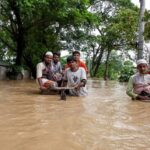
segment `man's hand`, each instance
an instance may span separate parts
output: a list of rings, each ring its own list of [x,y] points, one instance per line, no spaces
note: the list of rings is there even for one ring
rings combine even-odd
[[[47,88],[41,85],[40,88],[40,90],[46,90]]]
[[[58,81],[61,80],[62,76],[60,73],[57,73],[53,75],[53,77],[54,81]]]
[[[81,82],[75,86],[75,89],[77,90],[81,89],[79,88],[84,86],[84,84],[85,83]]]
[[[54,82],[55,81],[57,81],[57,75],[53,75]]]

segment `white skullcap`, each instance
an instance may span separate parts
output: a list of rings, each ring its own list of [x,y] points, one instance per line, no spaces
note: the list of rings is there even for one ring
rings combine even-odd
[[[49,51],[45,53],[45,56],[50,55],[48,56],[53,56],[53,53]]]
[[[148,64],[146,60],[144,59],[139,59],[137,62],[137,66],[140,64]]]

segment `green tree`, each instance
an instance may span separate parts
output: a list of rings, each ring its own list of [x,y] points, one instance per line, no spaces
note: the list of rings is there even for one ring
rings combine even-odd
[[[135,67],[134,67],[132,62],[130,61],[125,61],[121,70],[119,80],[121,82],[128,82],[129,79],[131,75],[133,75],[135,71]]]
[[[93,72],[93,76],[97,76],[96,75],[101,64],[102,59],[107,55],[106,57],[106,61],[105,66],[106,66],[104,78],[107,79],[109,66],[108,68],[108,65],[109,57],[113,49],[118,50],[124,48],[124,50],[135,47],[135,40],[136,36],[137,24],[138,15],[136,7],[135,7],[130,3],[126,3],[130,1],[111,1],[107,6],[105,2],[102,6],[102,3],[98,4],[97,8],[98,7],[103,6],[101,7],[105,9],[99,9],[96,13],[96,14],[99,19],[99,23],[97,27],[98,32],[99,30],[99,35],[97,36],[98,40],[97,39],[98,43],[96,44],[91,44],[93,49],[93,59],[92,64],[95,66],[92,66]]]
[[[62,38],[61,33],[66,30],[68,31],[72,28],[81,26],[85,24],[89,24],[91,13],[87,10],[91,3],[87,0],[80,1],[76,0],[71,1],[67,0],[26,0],[7,0],[9,1],[2,0],[0,8],[1,10],[0,18],[1,22],[0,27],[0,41],[6,51],[11,51],[12,55],[15,59],[15,64],[19,66],[22,65],[27,65],[31,71],[35,70],[35,65],[40,58],[43,53],[48,50],[55,51],[60,50],[63,46],[61,42]]]

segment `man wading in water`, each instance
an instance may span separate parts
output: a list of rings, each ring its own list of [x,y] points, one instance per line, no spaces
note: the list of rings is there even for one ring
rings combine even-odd
[[[52,52],[46,52],[43,57],[43,61],[37,64],[37,80],[39,84],[41,90],[44,90],[57,86],[57,82],[54,81],[53,78],[54,73],[52,71],[52,67],[51,62],[53,58],[53,56]]]
[[[126,93],[134,100],[150,100],[150,74],[147,73],[148,69],[148,64],[145,59],[141,59],[137,61],[137,68],[138,72],[134,75],[130,77],[128,84]]]

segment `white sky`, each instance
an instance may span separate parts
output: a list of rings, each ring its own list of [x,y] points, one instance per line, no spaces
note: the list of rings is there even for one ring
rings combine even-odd
[[[145,8],[149,10],[150,10],[150,0],[145,0]],[[131,0],[132,2],[133,3],[138,6],[140,6],[139,0]]]

